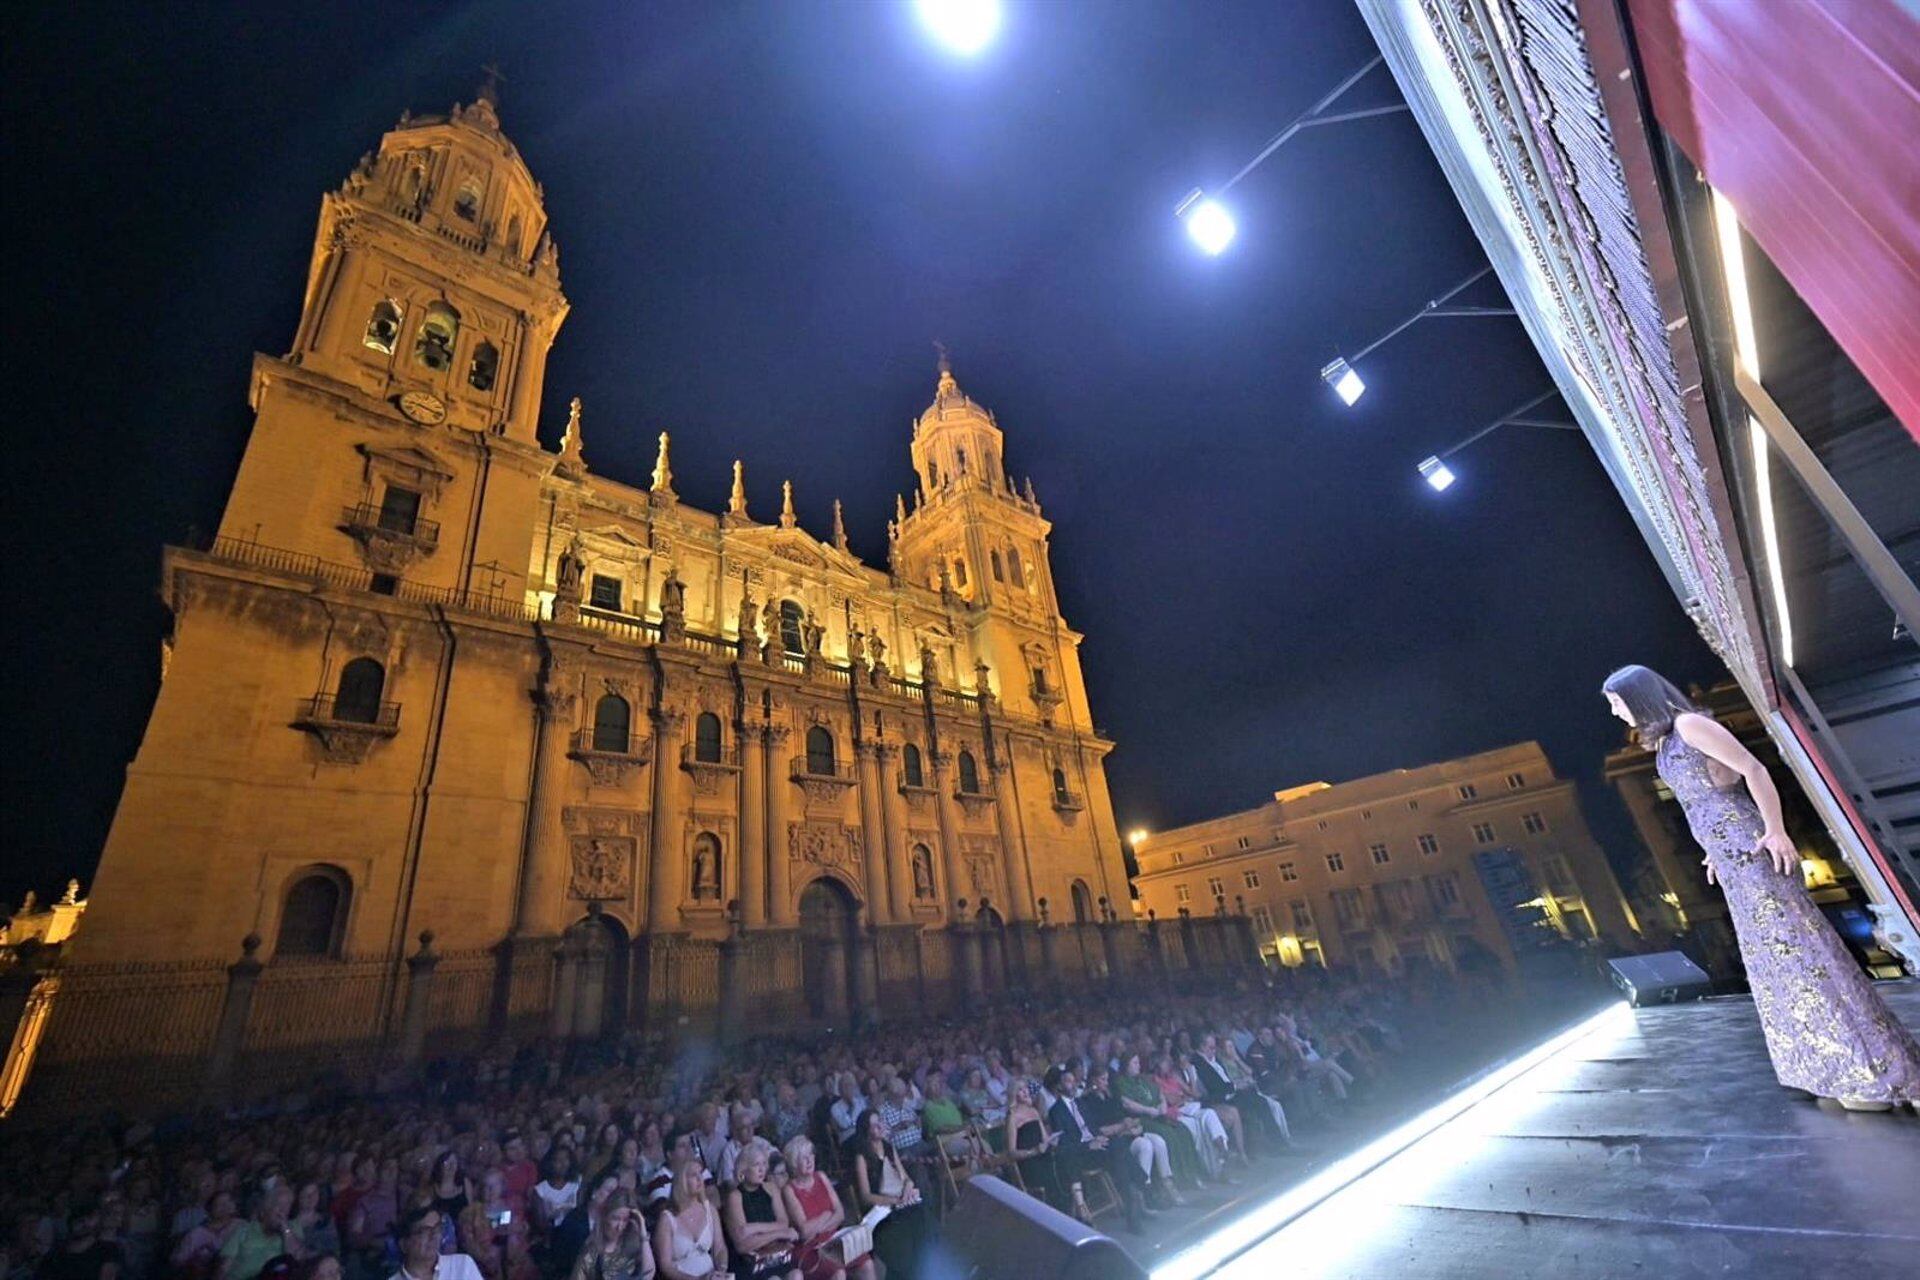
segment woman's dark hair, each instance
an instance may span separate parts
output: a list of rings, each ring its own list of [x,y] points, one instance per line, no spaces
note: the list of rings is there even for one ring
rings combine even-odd
[[[437,1190],[443,1179],[445,1169],[449,1161],[458,1161],[458,1153],[450,1148],[441,1153],[432,1163],[428,1179],[429,1184]]]
[[[1602,691],[1619,696],[1633,721],[1634,731],[1645,745],[1652,745],[1671,732],[1674,717],[1689,712],[1699,713],[1700,709],[1687,695],[1665,678],[1645,666],[1630,664],[1615,671],[1603,681]]]
[[[856,1123],[854,1139],[855,1150],[875,1153],[883,1157],[891,1146],[890,1136],[883,1119],[881,1125],[882,1135],[879,1145],[875,1145],[873,1137],[873,1121],[880,1118],[879,1113],[873,1109],[867,1109],[861,1113]]]

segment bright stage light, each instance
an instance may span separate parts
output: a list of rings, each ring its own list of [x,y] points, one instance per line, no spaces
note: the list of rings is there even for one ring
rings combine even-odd
[[[1472,1133],[1455,1134],[1452,1127],[1470,1112],[1572,1048],[1613,1040],[1634,1026],[1633,1010],[1619,1001],[1472,1083],[1434,1107],[1345,1157],[1154,1268],[1151,1280],[1199,1280],[1235,1263],[1250,1276],[1269,1276],[1284,1270],[1272,1258],[1252,1256],[1251,1251],[1286,1229],[1289,1234],[1289,1252],[1297,1261],[1315,1250],[1309,1247],[1292,1250],[1292,1232],[1319,1230],[1318,1209],[1340,1195],[1343,1212],[1327,1214],[1326,1229],[1340,1238],[1305,1242],[1322,1250],[1355,1241],[1355,1234],[1340,1227],[1353,1225],[1356,1215],[1352,1197],[1364,1196],[1375,1174],[1383,1174],[1413,1146],[1432,1137],[1435,1161],[1452,1168],[1471,1155]]]
[[[1002,14],[999,0],[916,0],[915,7],[921,22],[943,44],[954,52],[967,56],[977,53],[990,43],[1000,27]]]
[[[1352,406],[1365,392],[1365,383],[1343,357],[1337,357],[1322,369],[1320,376],[1348,406]]]
[[[1149,834],[1145,829],[1133,829],[1128,834],[1128,840],[1130,844],[1137,845],[1147,839]]]
[[[1216,200],[1206,196],[1201,189],[1195,188],[1176,206],[1175,215],[1183,221],[1190,237],[1199,248],[1210,256],[1218,256],[1231,244],[1237,232],[1236,224],[1230,212]]]
[[[1457,477],[1446,464],[1437,457],[1429,457],[1418,464],[1419,473],[1435,491],[1444,491],[1454,483]]]

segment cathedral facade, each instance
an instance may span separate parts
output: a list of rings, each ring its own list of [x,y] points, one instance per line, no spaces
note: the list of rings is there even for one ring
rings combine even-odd
[[[135,1053],[264,1062],[270,1050],[310,1064],[367,1034],[434,1045],[504,1030],[586,1036],[625,1026],[805,1020],[829,1026],[1039,981],[1050,969],[1091,978],[1109,969],[1098,935],[1128,890],[1075,631],[1056,605],[1042,506],[1005,470],[1002,431],[941,360],[933,399],[912,428],[913,497],[896,503],[884,569],[853,557],[839,524],[823,539],[798,527],[790,499],[765,519],[749,512],[738,462],[726,511],[702,512],[678,500],[667,436],[646,485],[596,474],[578,400],[557,453],[537,441],[545,361],[568,309],[541,191],[485,97],[444,117],[405,118],[323,204],[293,350],[252,365],[253,431],[212,546],[165,550],[162,590],[170,615],[161,690],[128,780],[39,1054],[42,1073]]]

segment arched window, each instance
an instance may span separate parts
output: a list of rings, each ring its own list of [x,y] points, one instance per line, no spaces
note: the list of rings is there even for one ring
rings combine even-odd
[[[599,699],[595,708],[593,731],[593,749],[597,751],[625,753],[629,751],[631,716],[629,703],[618,694],[608,693]]]
[[[722,760],[723,748],[722,724],[720,718],[712,712],[703,712],[696,718],[694,750],[696,762],[717,763]]]
[[[968,585],[968,574],[965,559],[956,557],[953,563],[953,570],[955,585],[964,590]]]
[[[278,938],[274,953],[277,958],[338,957],[344,935],[351,886],[345,874],[334,867],[316,867],[303,874],[289,887],[282,907]]]
[[[980,784],[977,764],[971,752],[963,749],[959,752],[958,759],[959,789],[963,794],[980,794]]]
[[[906,786],[921,787],[925,786],[922,754],[917,745],[910,743],[904,745],[902,752],[903,780]]]
[[[367,347],[389,355],[394,351],[401,325],[401,312],[397,303],[390,299],[381,299],[372,309],[362,342]]]
[[[803,607],[795,600],[783,600],[780,606],[780,633],[782,648],[788,655],[802,655],[805,651],[804,628],[805,613]]]
[[[445,370],[451,367],[460,318],[458,312],[444,303],[436,302],[429,305],[419,328],[416,346],[416,360],[434,370]]]
[[[710,832],[702,832],[694,839],[690,879],[691,897],[697,901],[722,901],[722,887],[721,847],[718,838]]]
[[[362,723],[375,723],[379,718],[385,675],[382,664],[368,656],[350,660],[341,670],[334,699],[334,719]]]
[[[1057,767],[1052,770],[1052,781],[1056,799],[1065,800],[1069,798],[1069,793],[1066,776],[1062,768]]]
[[[456,195],[452,206],[455,215],[468,222],[475,222],[478,218],[481,198],[481,194],[477,186],[470,181],[462,184]]]
[[[938,465],[936,462],[929,461],[928,466],[930,487],[936,490],[940,487],[940,473]]]
[[[807,773],[821,776],[832,776],[835,771],[835,744],[831,732],[823,726],[815,725],[808,730],[805,741]]]
[[[1071,899],[1074,919],[1076,923],[1087,923],[1093,921],[1093,909],[1092,896],[1088,887],[1083,881],[1075,880],[1071,887]]]
[[[522,219],[519,213],[515,213],[510,217],[504,243],[506,252],[510,255],[516,256],[521,252],[522,230]]]
[[[966,474],[968,469],[968,462],[966,452],[964,448],[960,448],[956,450],[957,466],[957,471],[961,474]]]
[[[993,578],[997,582],[1005,582],[1002,559],[998,550],[992,550],[990,554],[990,565]]]
[[[1017,548],[1009,547],[1008,552],[1008,565],[1014,584],[1020,586],[1026,586],[1026,579],[1021,557]]]
[[[468,375],[469,385],[476,390],[487,391],[494,387],[497,377],[499,362],[499,351],[493,344],[483,340],[476,345],[473,352]]]

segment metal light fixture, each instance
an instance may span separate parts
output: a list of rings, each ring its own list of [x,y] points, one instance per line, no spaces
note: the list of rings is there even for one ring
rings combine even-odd
[[[1444,491],[1454,483],[1457,477],[1453,471],[1437,456],[1431,456],[1418,464],[1418,470],[1425,481],[1436,491]]]
[[[1365,383],[1343,357],[1337,357],[1321,369],[1320,377],[1348,406],[1352,406],[1365,392]]]
[[[1199,188],[1194,188],[1176,208],[1176,214],[1184,223],[1189,236],[1199,248],[1210,256],[1218,256],[1229,246],[1237,233],[1237,226],[1230,212],[1218,201],[1208,196]]]
[[[984,49],[998,32],[1002,17],[1000,0],[916,0],[915,8],[921,22],[939,42],[955,53],[970,57]]]

